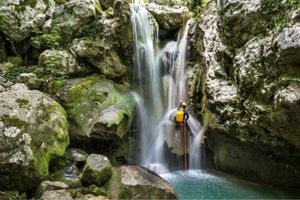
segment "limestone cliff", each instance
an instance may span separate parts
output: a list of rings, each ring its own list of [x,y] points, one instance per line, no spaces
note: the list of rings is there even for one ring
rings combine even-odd
[[[220,0],[208,2],[190,32],[190,64],[193,68],[193,72],[189,74],[189,92],[195,111],[204,123],[207,149],[211,162],[216,168],[245,177],[251,180],[259,180],[266,183],[294,186],[300,184],[299,158],[300,146],[300,88],[299,79],[300,75],[299,66],[300,33],[299,24],[299,10],[295,4],[289,1],[237,1],[233,0],[227,1]]]

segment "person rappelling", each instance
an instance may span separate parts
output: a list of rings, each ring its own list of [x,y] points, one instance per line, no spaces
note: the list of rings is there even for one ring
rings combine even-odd
[[[187,132],[188,130],[187,121],[189,118],[189,114],[187,110],[186,109],[186,102],[182,101],[181,101],[177,109],[175,119],[177,128],[178,126],[183,127],[183,131],[184,135],[183,134],[184,140],[184,168],[186,171],[188,167],[187,164]]]
[[[179,105],[177,109],[176,114],[175,121],[178,123],[182,123],[187,122],[187,121],[189,118],[189,114],[187,110],[186,109],[186,104],[187,106],[186,102],[185,102],[182,100]]]

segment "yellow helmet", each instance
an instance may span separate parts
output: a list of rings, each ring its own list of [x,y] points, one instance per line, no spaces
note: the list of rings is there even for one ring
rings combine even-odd
[[[181,104],[182,106],[186,106],[187,105],[186,102],[183,101]]]

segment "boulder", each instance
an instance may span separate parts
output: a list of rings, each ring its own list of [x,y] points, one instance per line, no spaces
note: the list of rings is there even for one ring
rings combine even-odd
[[[26,84],[29,88],[34,89],[39,89],[43,81],[42,79],[38,78],[36,74],[32,73],[22,73],[15,79],[19,82]]]
[[[297,114],[300,110],[300,84],[296,83],[292,83],[283,89],[279,89],[276,93],[274,99],[273,105],[274,111],[271,115],[270,123],[270,127],[272,134],[277,135],[283,138],[298,149],[300,149],[300,118],[298,114]]]
[[[128,62],[132,61],[126,57],[131,57],[132,53],[132,39],[133,37],[131,23],[131,16],[130,5],[128,1],[124,0],[116,0],[114,6],[114,15],[113,13],[114,21],[113,26],[111,26],[115,32],[115,35],[120,47],[122,48],[122,51],[118,52],[125,58],[127,58],[127,62]],[[115,47],[118,49],[118,46]]]
[[[127,71],[127,66],[123,65],[117,53],[107,44],[102,40],[96,39],[97,40],[92,40],[92,38],[85,38],[81,39],[76,39],[72,42],[71,51],[75,53],[77,55],[81,57],[87,58],[87,61],[93,66],[99,69],[101,73],[102,74],[109,78],[117,78],[123,76]]]
[[[113,176],[109,184],[109,199],[177,199],[175,191],[168,182],[163,179],[156,173],[148,169],[136,166],[122,166],[113,170]]]
[[[10,90],[14,91],[19,90],[25,90],[29,89],[25,84],[19,83],[15,83],[17,84],[14,84],[10,86]]]
[[[50,176],[52,181],[56,181],[65,183],[70,188],[78,188],[82,187],[82,185],[79,176],[80,173],[79,170],[75,164],[68,164],[67,162],[67,165],[63,167],[64,168],[57,171]]]
[[[68,52],[64,50],[46,50],[40,55],[39,60],[39,65],[44,68],[44,72],[42,72],[46,74],[48,73],[55,76],[76,76],[74,75],[81,76],[91,72],[90,68],[86,66],[82,66],[79,64],[74,56]]]
[[[50,1],[46,0],[33,0],[29,1],[0,1],[0,31],[4,33],[7,37],[14,41],[19,42],[23,40],[28,37],[33,29],[37,28],[42,27],[46,19],[46,14],[47,10],[54,8],[54,2],[51,0]]]
[[[68,149],[66,155],[67,155],[67,159],[71,160],[75,162],[85,162],[88,156],[88,154],[84,151],[80,149],[73,148],[69,148],[71,149]]]
[[[85,58],[92,58],[96,57],[101,59],[100,60],[104,57],[106,51],[110,50],[110,48],[108,44],[104,41],[97,38],[96,39],[88,37],[84,37],[86,38],[78,38],[73,40],[71,44],[70,51],[75,55]]]
[[[186,16],[186,18],[189,18],[189,11],[187,7],[181,6],[177,6],[169,7],[171,6],[159,5],[154,3],[150,3],[146,6],[149,11],[154,17],[162,29],[169,30],[179,30],[183,23],[183,16]]]
[[[127,132],[133,117],[135,104],[134,97],[128,93],[128,90],[117,90],[112,82],[102,77],[96,75],[78,79],[72,79],[55,82],[52,87],[52,93],[56,95],[68,113],[68,117],[70,122],[70,127],[71,137],[74,139],[78,139],[81,141],[88,141],[91,139],[105,141],[117,140],[122,138]]]
[[[1,146],[0,159],[0,172],[1,176],[0,185],[2,189],[15,189],[25,190],[33,188],[44,178],[48,175],[48,166],[50,158],[55,155],[62,156],[69,143],[68,126],[65,111],[58,103],[42,93],[38,91],[20,89],[15,91],[8,91],[0,94],[0,132],[1,138],[0,142]]]
[[[279,62],[282,64],[293,64],[295,65],[300,64],[300,59],[298,55],[299,55],[300,51],[300,24],[296,24],[296,25],[285,28],[281,31],[275,40],[274,44],[278,49]]]
[[[99,69],[102,74],[111,79],[121,77],[126,71],[127,73],[127,67],[124,65],[122,63],[119,57],[116,52],[112,51],[108,53],[107,53],[102,60],[91,58],[88,59],[91,64]]]
[[[71,0],[61,5],[54,8],[52,12],[51,18],[46,22],[44,28],[49,28],[51,29],[55,27],[62,27],[61,31],[67,35],[71,35],[77,31],[78,31],[80,27],[91,22],[96,13],[95,4],[94,0],[87,0],[83,1],[79,0]]]
[[[98,186],[102,185],[111,178],[112,172],[112,167],[110,162],[108,158],[102,155],[96,154],[92,154],[90,155],[89,155],[86,162],[81,175],[80,176],[82,182],[88,184],[94,184]]]
[[[48,191],[43,194],[40,199],[43,200],[55,200],[53,199],[58,200],[73,200],[73,199],[70,194],[70,193],[65,190],[55,190],[53,191]]]
[[[68,185],[65,184],[65,183],[57,181],[53,182],[49,181],[43,181],[38,188],[36,192],[36,197],[39,198],[46,192],[49,191],[59,190],[68,189]]]

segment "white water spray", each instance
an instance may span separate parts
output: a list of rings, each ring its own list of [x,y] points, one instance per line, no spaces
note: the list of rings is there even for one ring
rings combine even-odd
[[[178,39],[178,41],[170,41],[160,51],[158,48],[158,29],[155,25],[155,23],[151,23],[151,16],[147,10],[141,6],[136,1],[134,5],[130,5],[132,14],[131,20],[133,32],[134,48],[135,81],[136,87],[134,95],[137,101],[137,109],[138,125],[140,138],[140,164],[163,174],[169,168],[182,169],[183,165],[182,157],[183,155],[183,143],[182,130],[175,127],[174,116],[178,102],[186,99],[185,72],[188,37],[189,22],[187,23],[186,28]],[[191,115],[188,124],[191,133],[189,137],[189,162],[190,168],[196,169],[200,167],[200,144],[198,139],[201,133],[201,124]],[[170,162],[170,153],[166,153],[168,150],[175,159]]]

